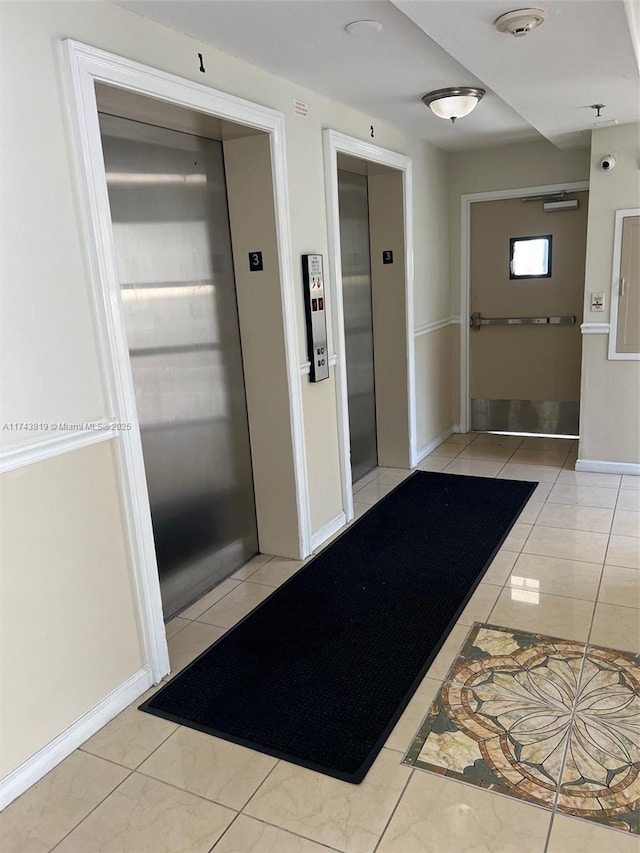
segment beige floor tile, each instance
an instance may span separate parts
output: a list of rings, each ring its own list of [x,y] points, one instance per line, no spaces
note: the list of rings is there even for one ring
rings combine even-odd
[[[535,593],[532,597],[530,589],[523,594],[523,590],[506,588],[502,592],[487,621],[491,624],[545,634],[559,638],[586,641],[588,635],[595,602],[541,593]]]
[[[570,452],[563,466],[563,472],[566,471],[572,472],[575,470],[575,466],[578,458],[577,453]]]
[[[131,769],[135,769],[178,728],[176,724],[139,710],[138,706],[156,692],[158,688],[154,687],[138,699],[82,745],[81,750],[125,766]]]
[[[353,483],[353,488],[354,492],[360,489],[369,483],[377,479],[381,472],[380,468],[376,467],[360,478],[360,479]]]
[[[181,630],[189,624],[189,619],[179,617],[175,617],[166,623],[165,622],[165,627],[167,640],[171,639],[174,636]]]
[[[241,810],[276,764],[276,759],[261,753],[185,727],[181,727],[138,769],[141,773],[234,809]]]
[[[360,503],[354,500],[354,517],[353,521],[357,520],[364,515],[367,511],[371,509],[371,504]]]
[[[378,482],[394,486],[394,487],[406,479],[412,472],[411,470],[397,468],[395,469],[383,469],[377,479]]]
[[[573,818],[560,815],[555,815],[546,853],[638,853],[640,846],[638,836],[605,827],[593,821]]]
[[[171,667],[171,674],[174,675],[183,668],[202,652],[223,635],[224,629],[198,622],[192,622],[168,642]]]
[[[613,565],[636,569],[640,569],[640,539],[635,537],[611,535],[606,556],[606,562]]]
[[[546,501],[553,487],[553,483],[547,483],[541,482],[536,485],[535,489],[532,494],[530,500],[542,502]]]
[[[534,524],[537,520],[544,505],[544,501],[529,499],[528,503],[525,506],[518,518],[518,522],[528,524]]]
[[[377,853],[543,853],[551,816],[549,812],[478,788],[446,779],[442,776],[419,771],[415,771],[378,848]]]
[[[492,478],[496,476],[503,466],[503,461],[494,461],[465,459],[459,458],[454,460],[445,468],[444,473]]]
[[[547,503],[542,509],[538,518],[537,523],[544,526],[603,533],[609,533],[613,517],[613,510],[609,509],[557,503]]]
[[[548,466],[508,462],[500,472],[499,478],[504,479],[510,479],[553,484],[556,480],[561,468]],[[535,500],[543,499],[534,495]]]
[[[234,812],[219,805],[176,789],[155,780],[134,773],[56,848],[63,853],[157,853],[187,853],[207,853],[218,839],[234,817]]]
[[[618,494],[617,489],[595,486],[588,486],[565,484],[556,484],[550,493],[548,501],[568,505],[578,505],[614,509]]]
[[[522,593],[521,598],[524,602],[528,598],[535,602],[536,595],[540,593],[594,601],[597,595],[602,570],[599,564],[528,554],[520,554],[506,583],[510,591],[518,590]]]
[[[239,815],[214,848],[213,853],[327,853],[329,848],[307,839],[254,819],[244,815]]]
[[[575,443],[572,439],[554,438],[539,437],[535,436],[525,437],[520,446],[520,449],[525,450],[550,451],[554,451],[558,452],[563,451],[568,454],[573,448]]]
[[[275,557],[264,566],[258,569],[251,577],[251,583],[256,583],[263,584],[270,587],[277,587],[279,586],[299,571],[305,563],[302,561],[277,557]]]
[[[428,671],[427,676],[430,680],[439,681],[443,681],[446,677],[458,654],[469,632],[469,626],[458,623],[453,627],[439,652]]]
[[[640,512],[616,509],[614,513],[613,523],[611,531],[612,534],[625,536],[640,537]]]
[[[404,754],[412,743],[416,734],[434,699],[436,694],[441,689],[441,682],[429,678],[425,678],[413,696],[387,740],[385,744],[386,748]]]
[[[281,761],[243,811],[249,815],[348,853],[371,853],[375,846],[399,798],[410,772],[407,768],[400,765],[400,755],[396,752],[383,748],[361,784],[353,785]]]
[[[463,450],[464,446],[459,443],[450,443],[447,441],[435,448],[431,455],[441,457],[455,458]]]
[[[640,492],[629,488],[625,488],[619,490],[616,509],[635,511],[640,511]]]
[[[558,484],[571,485],[594,486],[598,487],[619,488],[621,479],[620,475],[592,472],[562,471],[558,479]]]
[[[72,754],[4,810],[0,817],[0,848],[3,853],[46,853],[69,832],[125,779],[129,771],[96,757],[77,751]]]
[[[479,445],[484,445],[500,447],[500,446],[509,447],[514,451],[522,445],[523,438],[519,436],[504,435],[488,433],[479,433],[475,439],[474,444]]]
[[[622,475],[621,488],[623,489],[640,490],[640,476],[634,475]]]
[[[640,653],[640,617],[637,609],[630,607],[623,607],[602,603],[597,603],[589,642],[592,644],[617,649],[632,651],[636,653]]]
[[[191,620],[195,620],[216,603],[240,584],[239,580],[231,578],[227,578],[219,583],[211,591],[204,595],[197,601],[181,613],[181,617]]]
[[[476,437],[476,433],[453,433],[447,438],[443,444],[448,445],[460,445],[465,446],[474,441]]]
[[[636,569],[619,567],[620,566],[605,565],[597,601],[610,604],[635,608],[640,608],[640,575]]]
[[[498,585],[502,587],[509,577],[512,569],[518,557],[518,552],[504,550],[500,550],[494,558],[489,568],[482,579],[483,583]]]
[[[200,616],[198,621],[204,623],[225,628],[231,627],[255,608],[273,592],[273,588],[246,580],[233,590],[224,598]]]
[[[506,551],[511,551],[520,552],[532,530],[533,526],[532,524],[526,524],[518,522],[512,528],[502,545],[502,549]]]
[[[425,458],[418,463],[417,469],[423,471],[442,472],[452,460],[448,457],[430,455]]]
[[[522,550],[527,553],[603,564],[608,540],[607,534],[548,527],[537,524],[533,528]]]
[[[521,447],[515,451],[511,461],[515,464],[527,464],[551,466],[562,468],[563,465],[568,455],[568,449],[564,451],[525,449]]]
[[[359,503],[364,503],[372,505],[376,503],[394,489],[395,485],[382,483],[377,479],[366,485],[354,495]]]
[[[492,461],[501,461],[506,462],[511,456],[513,452],[512,448],[502,445],[478,444],[474,443],[464,448],[464,449],[457,458],[460,459],[472,459]]]
[[[272,559],[272,555],[266,554],[257,554],[241,567],[234,572],[231,577],[237,580],[247,580],[258,569]]]
[[[470,627],[474,622],[486,622],[493,606],[498,598],[501,590],[498,586],[487,584],[489,583],[480,583],[474,592],[472,597],[460,616],[458,620],[458,624],[466,625]]]

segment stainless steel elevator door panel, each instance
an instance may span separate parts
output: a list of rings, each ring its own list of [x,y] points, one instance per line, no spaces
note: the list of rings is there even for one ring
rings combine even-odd
[[[249,437],[222,149],[218,142],[103,114],[100,121],[117,263],[150,501],[165,618],[177,612],[231,572],[258,550]]]
[[[377,450],[372,309],[367,176],[338,170],[339,209],[344,317],[352,480],[356,481],[378,464]]]

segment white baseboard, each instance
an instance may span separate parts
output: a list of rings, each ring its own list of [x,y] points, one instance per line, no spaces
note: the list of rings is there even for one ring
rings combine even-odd
[[[322,544],[339,530],[346,524],[346,516],[344,512],[342,512],[328,522],[321,528],[312,534],[311,541],[311,546],[312,552],[318,549]]]
[[[575,466],[575,471],[619,474],[633,475],[640,476],[640,463],[631,463],[601,460],[581,459],[577,459]]]
[[[433,451],[455,431],[454,427],[450,426],[439,435],[433,439],[421,448],[417,450],[413,466],[414,467],[423,459]]]
[[[64,759],[147,690],[152,684],[152,677],[150,667],[146,666],[133,675],[95,706],[80,717],[65,730],[6,776],[0,782],[0,811],[38,781]]]
[[[460,424],[454,424],[453,427],[453,433],[455,434],[459,434],[464,432]]]

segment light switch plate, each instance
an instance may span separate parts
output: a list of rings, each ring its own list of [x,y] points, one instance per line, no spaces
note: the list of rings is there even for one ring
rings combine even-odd
[[[602,292],[590,292],[590,312],[604,312],[604,302],[605,294]]]

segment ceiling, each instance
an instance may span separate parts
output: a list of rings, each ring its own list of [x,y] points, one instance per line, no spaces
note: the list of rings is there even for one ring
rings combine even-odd
[[[524,39],[498,33],[492,25],[495,18],[517,6],[510,0],[271,0],[140,0],[120,5],[293,82],[348,105],[444,149],[455,151],[547,138],[560,148],[588,146],[589,132],[596,120],[589,104],[607,103],[600,121],[615,119],[621,124],[640,120],[640,75],[631,26],[630,0],[544,0],[545,23]],[[450,85],[477,85],[488,90],[477,110],[453,125],[434,116],[419,100],[425,92]],[[344,31],[348,22],[373,18],[383,25],[381,32],[357,39]]]

